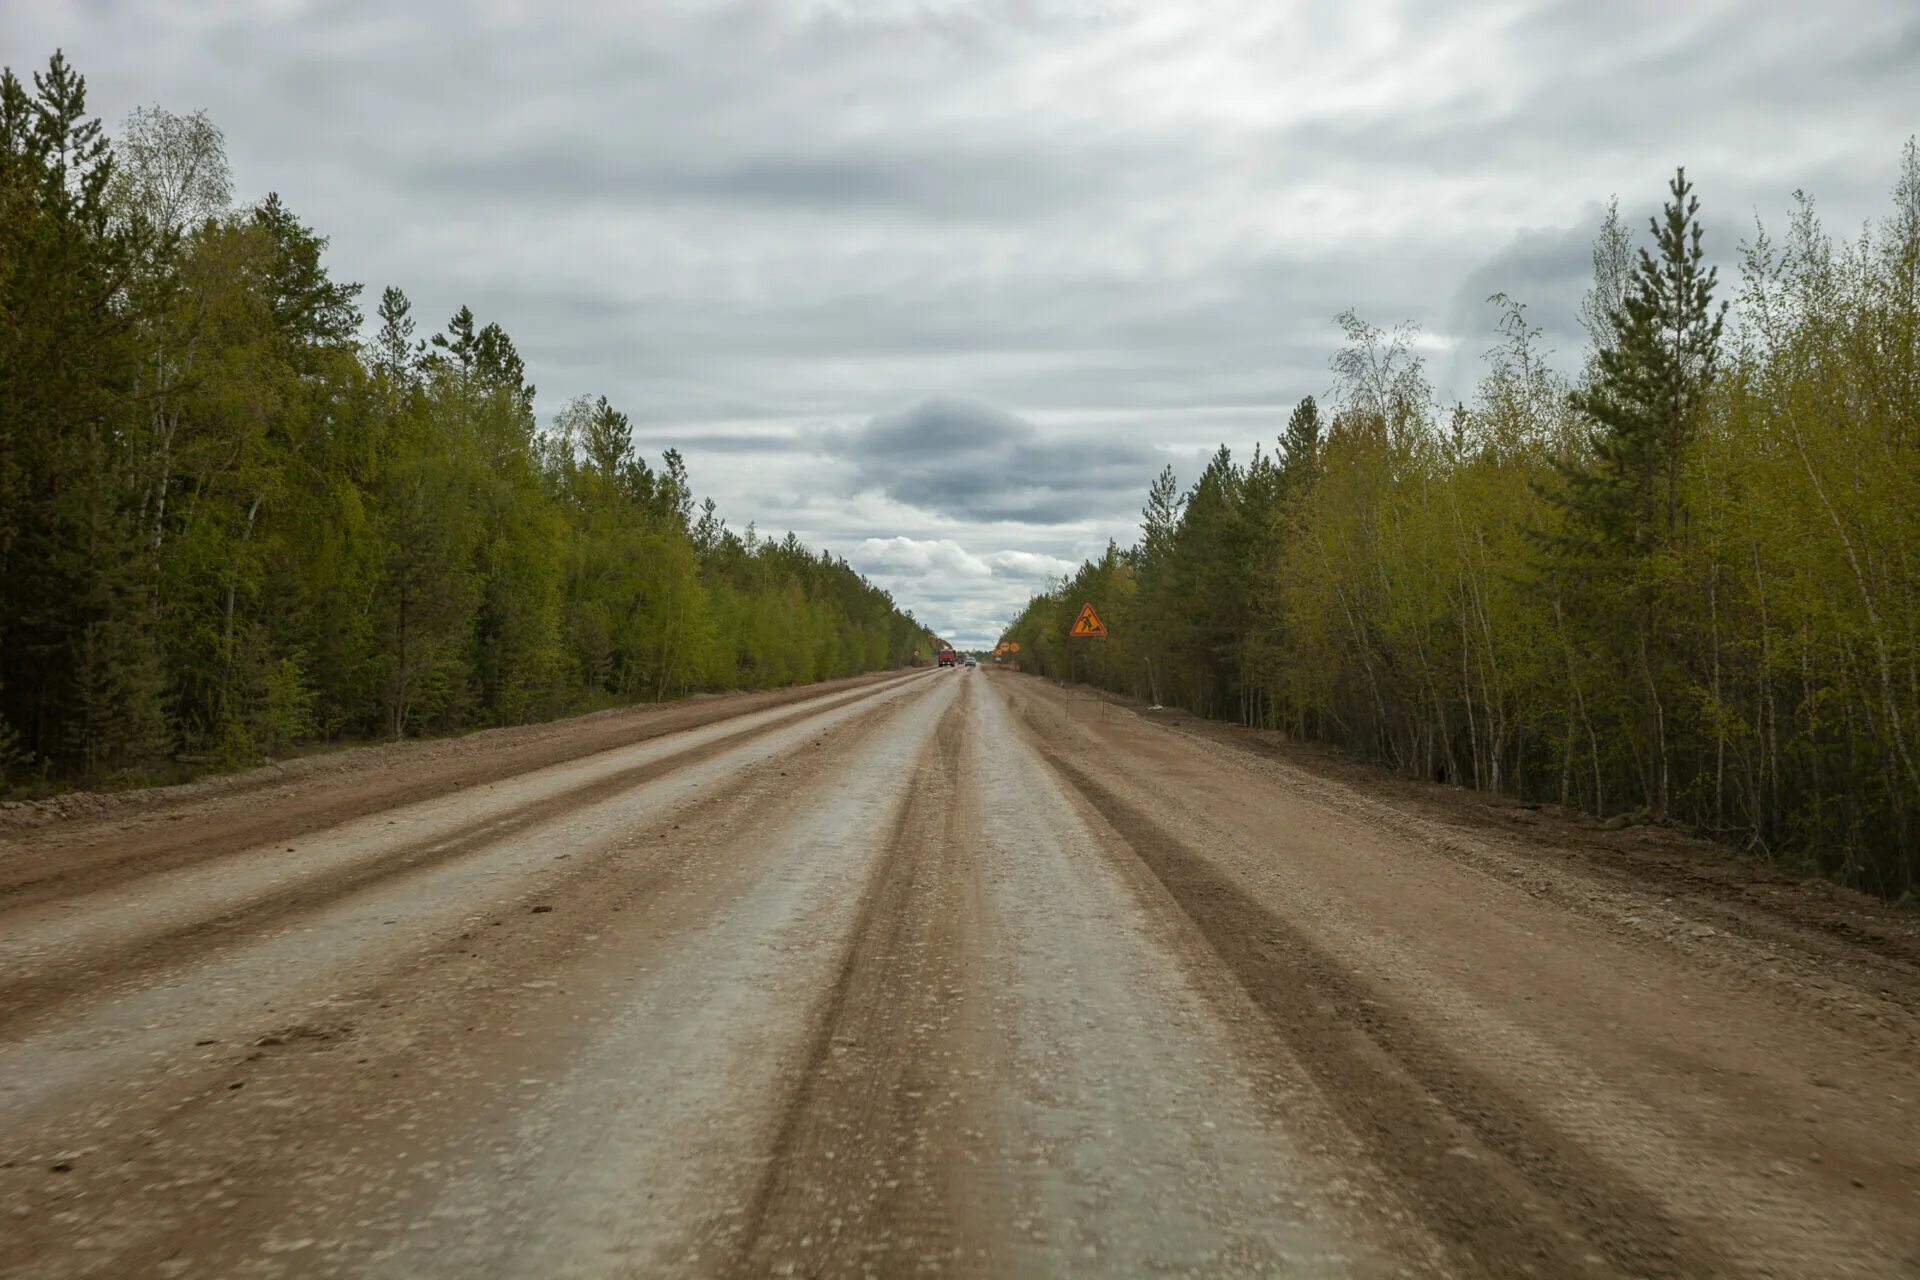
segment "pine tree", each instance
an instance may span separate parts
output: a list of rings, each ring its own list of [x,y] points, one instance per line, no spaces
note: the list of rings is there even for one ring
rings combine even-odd
[[[56,52],[30,95],[9,69],[0,73],[0,284],[0,583],[0,712],[17,727],[26,752],[88,767],[119,764],[151,746],[158,704],[151,680],[150,569],[133,509],[128,444],[137,357],[131,335],[153,295],[132,285],[153,241],[149,227],[115,219],[109,194],[115,161],[100,124],[86,115],[86,82]],[[109,744],[71,728],[83,708],[95,720],[117,718],[138,729]]]
[[[1718,270],[1703,266],[1702,229],[1696,217],[1700,205],[1681,168],[1672,182],[1662,218],[1650,220],[1658,257],[1643,248],[1621,304],[1610,313],[1612,344],[1599,348],[1593,384],[1572,394],[1573,406],[1595,424],[1590,437],[1593,460],[1569,469],[1567,503],[1576,526],[1597,551],[1640,556],[1673,538],[1683,515],[1679,469],[1714,372],[1726,308],[1711,305]]]
[[[690,533],[693,546],[704,562],[719,545],[726,534],[725,522],[718,514],[715,500],[709,497],[701,501],[700,514]]]
[[[253,212],[252,223],[266,234],[272,247],[266,286],[274,323],[297,350],[344,347],[353,341],[362,319],[355,301],[363,286],[333,281],[321,260],[330,241],[302,223],[274,192]]]
[[[449,319],[445,334],[435,334],[430,341],[434,350],[429,358],[436,364],[443,364],[450,360],[463,377],[471,374],[475,365],[476,353],[475,318],[469,306],[464,305]]]
[[[625,485],[633,460],[630,420],[627,415],[614,409],[605,396],[600,396],[586,419],[581,447],[589,464],[609,483]]]
[[[1594,424],[1588,438],[1592,457],[1561,466],[1565,486],[1555,496],[1567,519],[1554,543],[1563,563],[1583,570],[1582,603],[1620,666],[1637,677],[1644,785],[1648,808],[1657,820],[1667,817],[1671,800],[1671,710],[1677,703],[1668,606],[1655,556],[1674,546],[1684,517],[1681,469],[1712,382],[1725,311],[1712,305],[1717,271],[1703,266],[1702,229],[1697,219],[1699,204],[1681,168],[1671,182],[1663,215],[1650,221],[1657,254],[1643,248],[1620,305],[1611,312],[1611,341],[1597,350],[1592,380],[1570,396],[1573,408]]]
[[[525,380],[525,365],[509,335],[496,323],[488,323],[473,339],[473,370],[481,384],[488,389],[505,393],[510,397],[520,423],[530,436],[534,427],[533,406],[536,388]]]
[[[389,386],[397,391],[413,384],[415,371],[424,346],[414,339],[415,323],[411,316],[411,304],[405,293],[396,286],[384,288],[376,314],[382,324],[372,349],[374,371],[386,379]]]
[[[683,532],[691,526],[694,501],[690,480],[682,457],[677,449],[669,448],[662,455],[662,465],[653,495],[653,501],[657,518],[664,523],[676,527]],[[790,532],[788,540],[794,540]]]
[[[1292,412],[1281,440],[1281,468],[1284,485],[1289,489],[1295,489],[1309,482],[1317,466],[1322,437],[1322,428],[1317,405],[1313,396],[1309,395],[1302,398]]]
[[[1174,471],[1170,465],[1163,468],[1151,485],[1146,504],[1142,510],[1142,540],[1140,554],[1143,567],[1156,568],[1163,563],[1170,549],[1173,536],[1179,521],[1182,504]]]

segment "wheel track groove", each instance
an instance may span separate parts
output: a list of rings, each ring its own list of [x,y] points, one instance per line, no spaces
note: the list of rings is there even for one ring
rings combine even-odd
[[[396,1138],[389,1111],[417,1091],[457,1078],[469,1094],[477,1087],[472,1071],[514,1076],[532,1068],[510,1026],[559,990],[584,996],[593,989],[613,930],[657,936],[653,898],[728,843],[737,829],[765,824],[769,805],[809,804],[813,778],[836,768],[833,750],[807,750],[774,769],[742,769],[671,809],[671,819],[637,828],[606,856],[568,861],[518,892],[518,907],[500,904],[490,923],[394,955],[381,976],[354,986],[339,1001],[345,1021],[315,1036],[263,1022],[256,1030],[272,1033],[264,1049],[243,1038],[210,1051],[203,1065],[161,1090],[138,1089],[138,1112],[116,1125],[124,1141],[94,1152],[67,1179],[33,1179],[49,1199],[27,1219],[0,1265],[0,1275],[145,1275],[171,1259],[194,1257],[220,1275],[257,1263],[261,1245],[312,1196],[315,1169],[340,1168],[339,1152]],[[220,1253],[212,1254],[198,1210],[163,1190],[184,1161],[210,1186],[239,1186],[240,1205],[223,1213]],[[858,738],[911,705],[911,697],[884,699],[821,730],[828,742]],[[88,1196],[87,1221],[60,1227],[53,1215],[90,1176],[112,1179],[113,1192]],[[67,1246],[75,1232],[127,1237],[123,1250],[74,1255]],[[233,1107],[259,1095],[306,1099],[298,1109],[235,1113]],[[553,1071],[568,1049],[558,1038],[539,1045]],[[2,1169],[21,1164],[23,1135],[11,1135]],[[535,902],[554,906],[554,913],[529,917],[525,907]],[[488,1046],[512,1050],[512,1065],[498,1061]],[[423,985],[437,993],[425,1010],[417,1006]],[[415,1150],[426,1135],[409,1134],[400,1145]],[[94,1269],[67,1270],[76,1259],[99,1263]],[[245,1093],[230,1092],[235,1079],[247,1082]]]
[[[0,914],[86,893],[330,830],[367,816],[430,801],[549,768],[583,764],[591,758],[797,703],[818,711],[829,700],[845,701],[874,694],[913,678],[894,675],[877,680],[863,677],[854,689],[806,686],[703,704],[665,705],[636,725],[586,726],[576,738],[553,744],[566,722],[527,727],[544,731],[538,742],[505,744],[475,760],[426,762],[420,781],[403,758],[386,771],[368,794],[337,795],[357,785],[353,778],[287,779],[269,777],[236,784],[232,791],[204,798],[208,805],[243,803],[257,793],[278,787],[288,792],[208,831],[192,810],[199,798],[173,804],[162,798],[120,820],[94,815],[10,834],[0,829],[0,851],[15,846],[0,862]],[[117,827],[93,849],[65,847],[111,824]],[[158,824],[185,821],[185,832]]]
[[[1434,1039],[1366,982],[1144,813],[1061,755],[1028,725],[1028,738],[1045,764],[1109,826],[1166,891],[1250,997],[1335,1110],[1469,1274],[1495,1276],[1628,1275],[1670,1277],[1740,1274],[1715,1247],[1678,1222],[1625,1176],[1564,1140],[1534,1109]]]
[[[771,1140],[765,1174],[756,1189],[724,1274],[736,1276],[852,1274],[876,1268],[884,1275],[952,1274],[966,1249],[955,1193],[961,1047],[954,1042],[966,995],[960,968],[975,921],[965,916],[972,898],[961,886],[972,871],[956,838],[961,806],[956,784],[973,690],[971,681],[941,719],[912,768],[908,794],[865,889],[833,983],[823,999],[795,1086]]]
[[[90,949],[79,965],[65,960],[56,968],[0,981],[0,1041],[21,1035],[81,993],[94,994],[108,978],[120,987],[193,960],[239,946],[343,897],[443,866],[544,825],[573,810],[591,806],[741,748],[753,742],[865,700],[883,698],[892,685],[807,703],[805,708],[563,790],[521,808],[493,814],[406,842],[369,860],[349,862],[333,870],[274,889],[223,913]]]

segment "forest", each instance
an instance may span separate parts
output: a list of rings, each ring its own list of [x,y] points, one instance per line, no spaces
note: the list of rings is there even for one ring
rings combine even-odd
[[[1805,194],[1777,234],[1759,225],[1737,244],[1737,279],[1723,283],[1708,265],[1699,200],[1682,170],[1643,235],[1625,226],[1616,200],[1598,231],[1581,321],[1590,341],[1576,373],[1559,372],[1521,301],[1494,296],[1502,324],[1470,403],[1441,406],[1407,328],[1384,330],[1346,313],[1326,403],[1301,399],[1272,447],[1237,460],[1223,446],[1184,492],[1169,468],[1149,489],[1137,545],[1115,546],[1032,600],[1006,633],[1026,669],[1342,748],[1410,775],[1587,811],[1613,824],[1678,823],[1782,864],[1891,898],[1914,897],[1920,877],[1920,156],[1908,142],[1884,219],[1840,238],[1829,234]],[[1111,629],[1110,639],[1067,641],[1074,613],[1090,600]]]
[[[630,420],[602,396],[578,396],[546,426],[536,421],[527,370],[508,333],[464,308],[426,337],[399,288],[383,289],[366,340],[358,285],[333,278],[324,259],[328,241],[276,196],[238,207],[219,129],[205,115],[138,109],[115,137],[87,114],[84,79],[58,54],[26,84],[9,68],[0,79],[0,794],[166,779],[188,766],[234,766],[314,742],[461,731],[700,691],[780,686],[900,666],[928,641],[920,625],[838,557],[727,528],[672,449],[655,466],[636,454]]]

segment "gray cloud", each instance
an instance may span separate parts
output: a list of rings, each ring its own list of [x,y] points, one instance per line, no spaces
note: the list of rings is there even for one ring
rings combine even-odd
[[[1606,212],[1597,204],[1571,227],[1521,230],[1504,246],[1469,274],[1456,291],[1444,328],[1456,343],[1436,378],[1450,398],[1466,400],[1483,368],[1483,355],[1498,342],[1499,307],[1489,299],[1500,293],[1526,306],[1529,322],[1541,329],[1540,348],[1552,363],[1569,373],[1577,367],[1586,336],[1578,321],[1578,308],[1592,281],[1591,247]],[[1624,209],[1621,216],[1628,226],[1638,226],[1644,219]]]
[[[954,519],[1052,525],[1084,518],[1090,509],[1106,515],[1116,501],[1137,497],[1160,464],[1154,448],[1140,442],[1114,438],[1048,439],[1031,423],[993,406],[954,397],[937,397],[898,412],[879,415],[857,430],[824,432],[819,445],[852,469],[854,491],[873,489],[900,503]]]
[[[572,141],[540,140],[486,155],[437,157],[408,176],[452,194],[481,199],[540,199],[556,204],[585,200],[644,200],[663,206],[754,208],[824,216],[868,215],[900,220],[971,220],[992,223],[1080,205],[1097,205],[1142,158],[1137,153],[1088,151],[1064,161],[1027,145],[961,145],[938,149],[892,141],[871,145],[792,140],[759,152],[649,156],[602,152]]]
[[[605,393],[631,415],[649,452],[675,445],[735,524],[796,533],[848,555],[878,539],[869,561],[891,591],[951,635],[987,641],[1029,588],[1005,556],[1069,562],[1133,535],[1143,484],[1164,460],[1190,479],[1209,446],[1272,440],[1295,399],[1325,391],[1338,311],[1426,328],[1442,397],[1470,395],[1492,327],[1486,294],[1512,293],[1571,364],[1587,243],[1608,196],[1645,210],[1678,162],[1698,181],[1713,256],[1726,264],[1757,211],[1776,221],[1804,185],[1840,232],[1880,213],[1915,112],[1920,18],[1910,0],[1833,0],[1817,6],[1722,0],[1657,5],[1525,0],[1494,6],[1326,0],[664,0],[558,9],[511,0],[259,4],[246,0],[39,0],[0,6],[0,50],[20,70],[64,46],[110,124],[138,103],[207,110],[226,132],[238,188],[249,199],[273,189],[326,236],[340,277],[405,287],[428,325],[465,303],[514,334],[550,415],[575,393]],[[951,388],[972,403],[946,442],[922,433],[927,397]],[[925,559],[891,539],[956,546],[968,561]]]

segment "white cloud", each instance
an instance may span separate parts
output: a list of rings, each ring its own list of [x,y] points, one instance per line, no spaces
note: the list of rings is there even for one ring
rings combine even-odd
[[[896,575],[941,573],[964,578],[984,579],[992,576],[992,570],[986,562],[968,552],[952,540],[919,541],[902,535],[890,538],[867,538],[847,557],[854,566],[872,574]]]
[[[1043,583],[1047,580],[1070,574],[1078,567],[1076,562],[1058,557],[1020,550],[1002,550],[990,554],[985,558],[997,574],[1007,577]]]
[[[1326,392],[1336,313],[1350,306],[1377,324],[1420,321],[1443,395],[1468,392],[1486,339],[1485,292],[1512,291],[1552,336],[1568,335],[1596,205],[1617,193],[1629,211],[1655,203],[1677,162],[1699,183],[1712,254],[1726,262],[1756,209],[1777,221],[1797,186],[1813,192],[1836,230],[1881,213],[1913,112],[1920,16],[1910,0],[1834,0],[1823,7],[1721,0],[1655,7],[1540,0],[1481,5],[1325,0],[667,0],[563,9],[504,0],[258,4],[252,0],[37,0],[0,6],[0,50],[23,73],[62,46],[111,126],[136,104],[207,110],[226,132],[239,191],[276,191],[333,243],[328,262],[339,277],[406,288],[425,324],[465,303],[515,336],[549,414],[576,393],[603,393],[632,415],[650,451],[676,444],[729,518],[853,554],[863,546],[900,600],[972,642],[989,640],[1039,573],[1132,537],[1144,486],[1164,461],[1190,480],[1207,446],[1272,441],[1299,396]],[[823,429],[852,433],[948,392],[1006,411],[1030,430],[956,464],[898,453],[867,468],[813,451]],[[950,544],[946,560],[890,564],[901,542]],[[1074,450],[1098,461],[1098,475],[1075,476]]]
[[[977,554],[952,538],[919,538],[898,536],[862,539],[847,556],[850,563],[905,602],[911,602],[922,622],[939,634],[970,648],[991,645],[1031,595],[1051,578],[1073,571],[1077,561],[1019,548],[1001,548]]]

